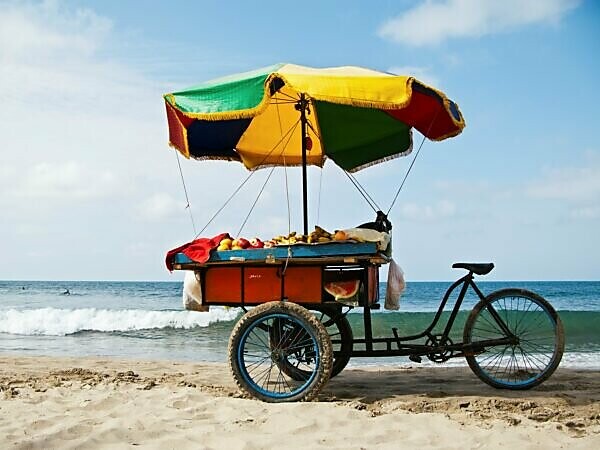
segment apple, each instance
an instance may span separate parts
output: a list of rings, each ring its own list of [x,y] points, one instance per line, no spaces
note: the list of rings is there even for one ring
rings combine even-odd
[[[243,238],[239,238],[237,240],[238,242],[238,246],[242,247],[244,249],[250,247],[250,243],[247,239]]]
[[[225,244],[221,244],[217,247],[217,251],[225,251],[230,250],[230,246]]]
[[[243,250],[243,247],[235,245],[234,244],[231,248],[231,250]]]
[[[219,246],[225,246],[230,247],[234,244],[231,243],[233,242],[232,239],[228,238],[224,238],[226,239],[221,240],[219,244]]]
[[[250,243],[250,247],[253,248],[262,248],[264,247],[264,243],[258,238],[255,237],[249,241]]]
[[[277,245],[275,241],[271,240],[264,242],[263,245],[264,248],[272,248],[276,246]]]

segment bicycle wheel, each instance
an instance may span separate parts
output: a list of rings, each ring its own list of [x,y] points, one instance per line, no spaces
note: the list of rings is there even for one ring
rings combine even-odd
[[[234,379],[241,390],[261,400],[268,402],[285,402],[313,399],[330,377],[332,366],[332,349],[330,339],[324,326],[306,309],[296,304],[287,302],[270,302],[259,306],[245,314],[235,326],[229,341],[229,362]],[[294,367],[298,369],[296,380],[287,374],[281,367]]]
[[[350,360],[353,344],[353,335],[351,327],[346,317],[341,314],[341,310],[328,307],[321,307],[310,310],[324,326],[332,342],[333,358],[332,372],[329,378],[332,378],[340,373],[346,366]],[[287,360],[281,361],[281,371],[295,380],[300,381],[308,375],[299,367],[293,365]],[[273,333],[277,333],[278,327],[272,327]]]
[[[350,360],[353,347],[353,333],[349,322],[346,316],[342,315],[340,310],[328,308],[321,308],[314,311],[318,318],[325,327],[332,342],[333,354],[333,363],[332,372],[330,378],[332,378],[339,374],[346,366]]]
[[[559,365],[564,349],[564,333],[561,321],[553,307],[542,297],[532,292],[520,289],[505,289],[492,293],[474,307],[465,324],[463,339],[465,344],[472,344],[473,352],[465,357],[472,371],[483,381],[496,388],[519,390],[528,389],[540,384],[550,376]],[[490,341],[509,338],[511,343],[495,344]]]

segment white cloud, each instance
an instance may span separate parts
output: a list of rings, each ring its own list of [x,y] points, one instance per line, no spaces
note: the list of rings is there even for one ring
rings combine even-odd
[[[170,195],[166,193],[157,193],[146,199],[138,206],[138,211],[143,218],[149,220],[161,220],[166,219],[174,215],[182,212],[186,205],[175,199]]]
[[[414,77],[428,85],[433,86],[437,88],[441,88],[441,83],[438,77],[432,73],[430,68],[426,67],[410,66],[395,66],[388,69],[387,71],[394,74],[399,75],[409,75]]]
[[[409,203],[402,205],[399,211],[400,217],[404,219],[421,222],[425,221],[429,222],[447,218],[454,216],[456,211],[456,207],[454,203],[444,200],[432,205],[420,205],[413,203]]]
[[[579,5],[581,0],[530,0],[526,2],[519,0],[452,0],[438,1],[428,0],[385,22],[378,30],[380,36],[395,42],[415,46],[435,45],[451,38],[460,38],[477,37],[511,30],[520,27],[539,23],[552,24],[559,22],[565,14]]]
[[[595,219],[600,218],[600,206],[593,206],[589,207],[576,208],[571,211],[571,217],[577,219]]]
[[[42,163],[34,165],[21,176],[22,180],[16,187],[15,196],[34,198],[41,200],[55,199],[68,200],[88,200],[104,196],[118,191],[115,176],[107,171],[99,171],[77,162],[71,161],[64,163]]]
[[[527,193],[532,197],[537,198],[557,200],[563,200],[571,202],[579,202],[598,201],[600,198],[600,165],[575,168],[567,168],[548,170],[540,181],[532,183],[527,189]]]
[[[110,32],[112,28],[112,22],[104,17],[99,16],[91,10],[83,8],[73,11],[69,11],[62,8],[60,2],[52,1],[45,1],[41,3],[17,2],[10,2],[0,5],[0,45],[2,58],[8,58],[36,62],[48,59],[58,53],[70,52],[79,55],[90,55],[98,48],[99,44]],[[43,26],[44,21],[51,26]]]

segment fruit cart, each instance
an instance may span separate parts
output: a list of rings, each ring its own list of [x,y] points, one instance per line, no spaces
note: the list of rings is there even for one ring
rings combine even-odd
[[[229,363],[235,381],[243,392],[267,402],[308,400],[315,397],[330,378],[340,373],[352,357],[407,356],[417,363],[426,358],[437,363],[463,356],[479,379],[497,388],[528,389],[541,383],[552,374],[560,362],[565,344],[560,318],[548,302],[535,293],[519,289],[505,289],[485,296],[474,282],[475,275],[485,275],[493,269],[493,264],[457,263],[453,267],[468,271],[449,287],[430,326],[417,335],[401,336],[396,327],[385,337],[373,336],[371,311],[379,308],[379,268],[390,261],[390,254],[376,242],[358,242],[350,240],[293,242],[289,239],[261,248],[222,247],[216,242],[203,259],[193,259],[183,252],[170,252],[168,263],[172,269],[193,271],[198,276],[203,304],[242,307],[245,313],[232,330],[229,345]],[[280,166],[301,166],[303,173],[303,236],[308,236],[306,165],[322,166],[327,158],[343,169],[358,189],[351,172],[412,151],[412,127],[434,141],[458,135],[465,124],[457,105],[442,93],[410,77],[400,77],[359,68],[314,69],[291,65],[279,65],[210,82],[165,96],[170,144],[186,157],[200,159],[224,159],[241,162],[249,169]],[[450,333],[466,293],[471,288],[480,299],[467,318],[461,342],[453,342]],[[354,308],[363,313],[364,336],[355,337],[346,315]],[[451,308],[448,301],[457,289],[459,293]],[[442,322],[442,313],[448,305],[450,313]],[[384,234],[391,228],[376,222]],[[387,221],[387,214],[377,213]]]

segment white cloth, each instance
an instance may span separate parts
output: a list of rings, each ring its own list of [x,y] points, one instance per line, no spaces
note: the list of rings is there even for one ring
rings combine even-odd
[[[183,307],[188,310],[203,312],[209,312],[209,305],[202,305],[202,296],[200,280],[200,275],[192,271],[186,271],[183,287]]]
[[[355,240],[359,242],[376,242],[378,245],[378,250],[385,251],[390,241],[390,235],[387,233],[365,228],[352,228],[348,229],[342,230],[347,234],[349,239]]]

